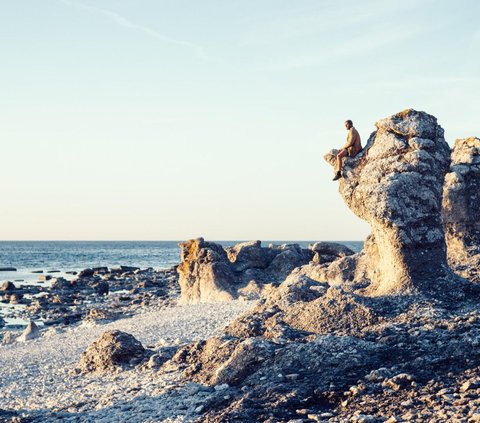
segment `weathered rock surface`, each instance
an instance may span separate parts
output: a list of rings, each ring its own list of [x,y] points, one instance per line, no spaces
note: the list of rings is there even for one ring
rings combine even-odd
[[[85,373],[92,372],[108,372],[115,371],[133,365],[139,364],[145,356],[146,351],[140,342],[131,335],[118,330],[106,331],[97,341],[92,343],[82,355],[80,359],[79,366],[80,370]]]
[[[30,321],[24,331],[17,339],[18,342],[25,342],[34,339],[38,338],[40,335],[40,331],[37,325],[32,321]]]
[[[325,283],[319,283],[303,275],[292,274],[265,299],[261,301],[255,308],[243,315],[226,328],[225,332],[229,335],[241,338],[248,337],[262,336],[268,339],[294,339],[311,334],[326,334],[333,333],[353,335],[361,331],[363,327],[373,324],[377,319],[375,311],[367,305],[362,297],[347,293],[339,288],[329,286]]]
[[[480,139],[472,137],[457,140],[452,151],[450,168],[445,178],[443,193],[443,219],[449,260],[453,264],[458,264],[480,254]]]
[[[179,282],[181,289],[181,298],[179,302],[185,304],[198,302],[221,301],[227,301],[234,298],[234,292],[235,280],[231,266],[226,253],[222,246],[214,243],[206,242],[201,238],[179,244],[181,250],[181,262],[177,269],[179,276]]]
[[[462,403],[472,405],[466,394],[480,388],[480,372],[475,370],[480,356],[475,346],[480,345],[480,316],[475,295],[461,304],[444,302],[419,296],[362,297],[315,281],[297,272],[276,288],[254,308],[238,318],[218,336],[181,347],[172,359],[159,368],[161,373],[181,370],[186,380],[213,386],[218,394],[203,405],[201,420],[208,422],[239,421],[294,421],[298,419],[318,421],[387,421],[393,414],[404,420],[409,420],[407,413],[412,412],[410,420],[421,421],[423,417],[452,420],[471,409],[461,408]],[[441,417],[438,413],[445,407],[451,411]]]
[[[312,261],[319,264],[328,263],[341,258],[353,255],[355,253],[351,249],[341,244],[332,242],[318,242],[314,244],[309,248],[315,253],[315,255]]]
[[[450,278],[451,274],[446,257],[446,247],[441,217],[442,194],[444,179],[450,160],[450,150],[444,138],[444,132],[434,116],[410,109],[377,122],[377,129],[370,137],[364,150],[354,158],[346,158],[344,176],[340,181],[339,191],[347,204],[357,216],[367,221],[372,226],[372,234],[365,246],[368,276],[372,283],[370,290],[373,295],[415,292],[433,292],[440,289],[441,281]],[[333,166],[336,152],[332,151],[324,157]]]
[[[246,296],[250,298],[252,294],[261,292],[264,284],[273,283],[278,283],[285,279],[293,269],[310,261],[315,253],[311,250],[302,248],[295,244],[276,246],[262,247],[260,241],[246,242],[224,249],[221,245],[210,242],[206,242],[202,237],[179,244],[182,250],[181,262],[177,269],[181,291],[180,303],[187,303],[225,301],[231,300],[246,292]],[[336,248],[336,254],[346,254],[346,249]],[[330,253],[335,247],[331,246]]]

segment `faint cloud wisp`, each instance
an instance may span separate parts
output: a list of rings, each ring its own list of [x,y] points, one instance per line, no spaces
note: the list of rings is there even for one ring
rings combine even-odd
[[[113,22],[124,28],[138,31],[167,44],[175,45],[191,49],[196,57],[204,61],[220,63],[224,63],[224,61],[218,58],[208,55],[203,47],[188,41],[180,40],[166,36],[151,28],[141,25],[135,23],[113,11],[93,6],[73,0],[58,0],[63,4],[93,13],[101,15]]]

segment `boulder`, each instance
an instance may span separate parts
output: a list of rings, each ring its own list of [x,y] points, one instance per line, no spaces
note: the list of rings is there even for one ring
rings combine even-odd
[[[102,281],[98,283],[97,283],[93,286],[95,291],[98,295],[108,295],[109,291],[109,285],[106,281]]]
[[[30,321],[23,333],[17,338],[18,343],[19,342],[25,342],[34,339],[38,338],[40,335],[40,331],[37,325],[32,321]]]
[[[278,253],[271,262],[266,270],[267,273],[272,280],[279,282],[283,281],[296,267],[306,264],[312,259],[314,254],[311,250],[303,249],[297,244],[286,244],[275,248]]]
[[[13,282],[9,281],[4,281],[1,287],[0,286],[0,291],[6,292],[7,291],[12,291],[16,289],[16,287]]]
[[[104,332],[101,337],[92,343],[82,355],[80,359],[79,366],[80,370],[85,373],[94,372],[99,372],[99,373],[119,370],[129,366],[139,364],[145,356],[146,351],[140,342],[133,335],[117,330]]]
[[[371,295],[420,292],[432,293],[442,288],[440,282],[452,277],[446,256],[446,247],[441,215],[442,194],[444,179],[450,160],[450,150],[444,138],[444,131],[433,115],[409,109],[376,122],[377,129],[370,137],[363,151],[356,156],[345,160],[344,177],[340,179],[339,191],[350,209],[359,217],[367,221],[373,230],[369,241],[365,246],[368,274],[372,284],[370,290]],[[333,166],[335,162],[336,151],[332,150],[324,158]]]
[[[269,248],[263,248],[259,240],[241,243],[225,249],[229,260],[232,264],[232,270],[235,272],[241,272],[251,268],[266,269],[278,253],[276,250]]]
[[[3,345],[8,345],[14,343],[16,340],[15,335],[11,332],[8,331],[3,333],[2,342]]]
[[[22,301],[24,297],[24,294],[20,293],[13,293],[15,294],[11,294],[9,298],[9,303],[12,304],[20,304]]]
[[[109,271],[108,267],[102,266],[100,267],[95,267],[90,270],[92,270],[94,274],[105,274],[109,272]]]
[[[448,257],[452,264],[461,263],[475,255],[480,254],[480,138],[471,137],[457,140],[452,151],[450,168],[445,178],[445,183],[443,189],[443,207],[442,214],[447,245]]]
[[[95,308],[90,308],[86,314],[83,320],[86,322],[103,323],[109,322],[115,320],[119,317],[119,314],[114,312],[107,309]]]
[[[92,277],[94,274],[95,273],[93,269],[89,268],[83,270],[78,273],[78,278],[81,278]]]
[[[43,282],[48,281],[52,279],[52,276],[50,275],[39,275],[38,277],[38,281]]]
[[[50,288],[53,289],[63,290],[72,288],[71,287],[71,285],[69,281],[64,278],[60,277],[56,278],[54,278],[51,280],[51,284]]]
[[[328,263],[340,258],[346,257],[354,254],[354,251],[344,245],[338,243],[330,242],[317,242],[309,247],[315,254],[313,261],[319,264]]]
[[[232,300],[235,296],[233,287],[235,284],[235,277],[226,253],[222,246],[214,243],[204,241],[203,237],[182,243],[178,243],[181,249],[181,262],[177,268],[181,290],[181,298],[179,302],[181,304],[204,302],[225,301]]]

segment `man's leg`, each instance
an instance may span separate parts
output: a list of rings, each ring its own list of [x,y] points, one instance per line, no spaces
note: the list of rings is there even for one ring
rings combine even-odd
[[[343,158],[347,156],[347,152],[348,153],[346,149],[343,149],[339,151],[337,155],[337,168],[336,166],[337,171],[334,180],[335,180],[339,179],[342,175],[343,162]]]

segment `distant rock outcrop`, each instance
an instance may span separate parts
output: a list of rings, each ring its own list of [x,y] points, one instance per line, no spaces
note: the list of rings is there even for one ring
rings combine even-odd
[[[344,176],[340,181],[339,191],[347,204],[357,216],[367,221],[372,226],[372,234],[365,244],[365,255],[368,277],[372,282],[370,294],[377,295],[422,291],[433,292],[438,288],[439,281],[451,275],[447,262],[445,239],[441,219],[442,192],[444,179],[450,160],[450,150],[444,138],[444,131],[433,115],[409,109],[376,122],[377,130],[371,135],[365,148],[357,157],[345,159]],[[336,152],[334,149],[324,157],[330,164],[334,165]]]
[[[453,264],[458,264],[480,253],[480,139],[472,137],[457,140],[452,151],[450,168],[445,178],[443,194],[443,219],[449,260]]]
[[[252,292],[252,283],[255,287],[254,291],[262,290],[262,284],[282,282],[290,273],[293,269],[309,262],[316,253],[309,249],[304,249],[296,244],[288,244],[276,246],[262,247],[260,241],[245,242],[225,249],[220,245],[212,242],[207,242],[202,238],[178,244],[181,248],[181,262],[177,269],[179,276],[179,282],[181,289],[181,304],[204,302],[229,301],[241,295],[243,291]],[[329,252],[339,254],[346,254],[348,249],[336,248],[332,245]]]
[[[222,246],[209,242],[205,242],[203,238],[200,238],[179,244],[181,251],[181,262],[177,268],[181,290],[181,298],[179,302],[183,304],[200,302],[221,301],[227,301],[234,298],[234,292],[235,280],[231,266],[226,253]]]
[[[112,330],[104,333],[99,339],[92,343],[82,355],[79,364],[80,371],[85,373],[92,372],[104,372],[115,371],[119,369],[140,363],[145,356],[146,351],[140,342],[130,334],[117,330]]]
[[[344,245],[338,243],[330,242],[317,242],[310,247],[315,254],[313,261],[320,264],[323,263],[328,263],[341,258],[353,255],[354,251]]]

